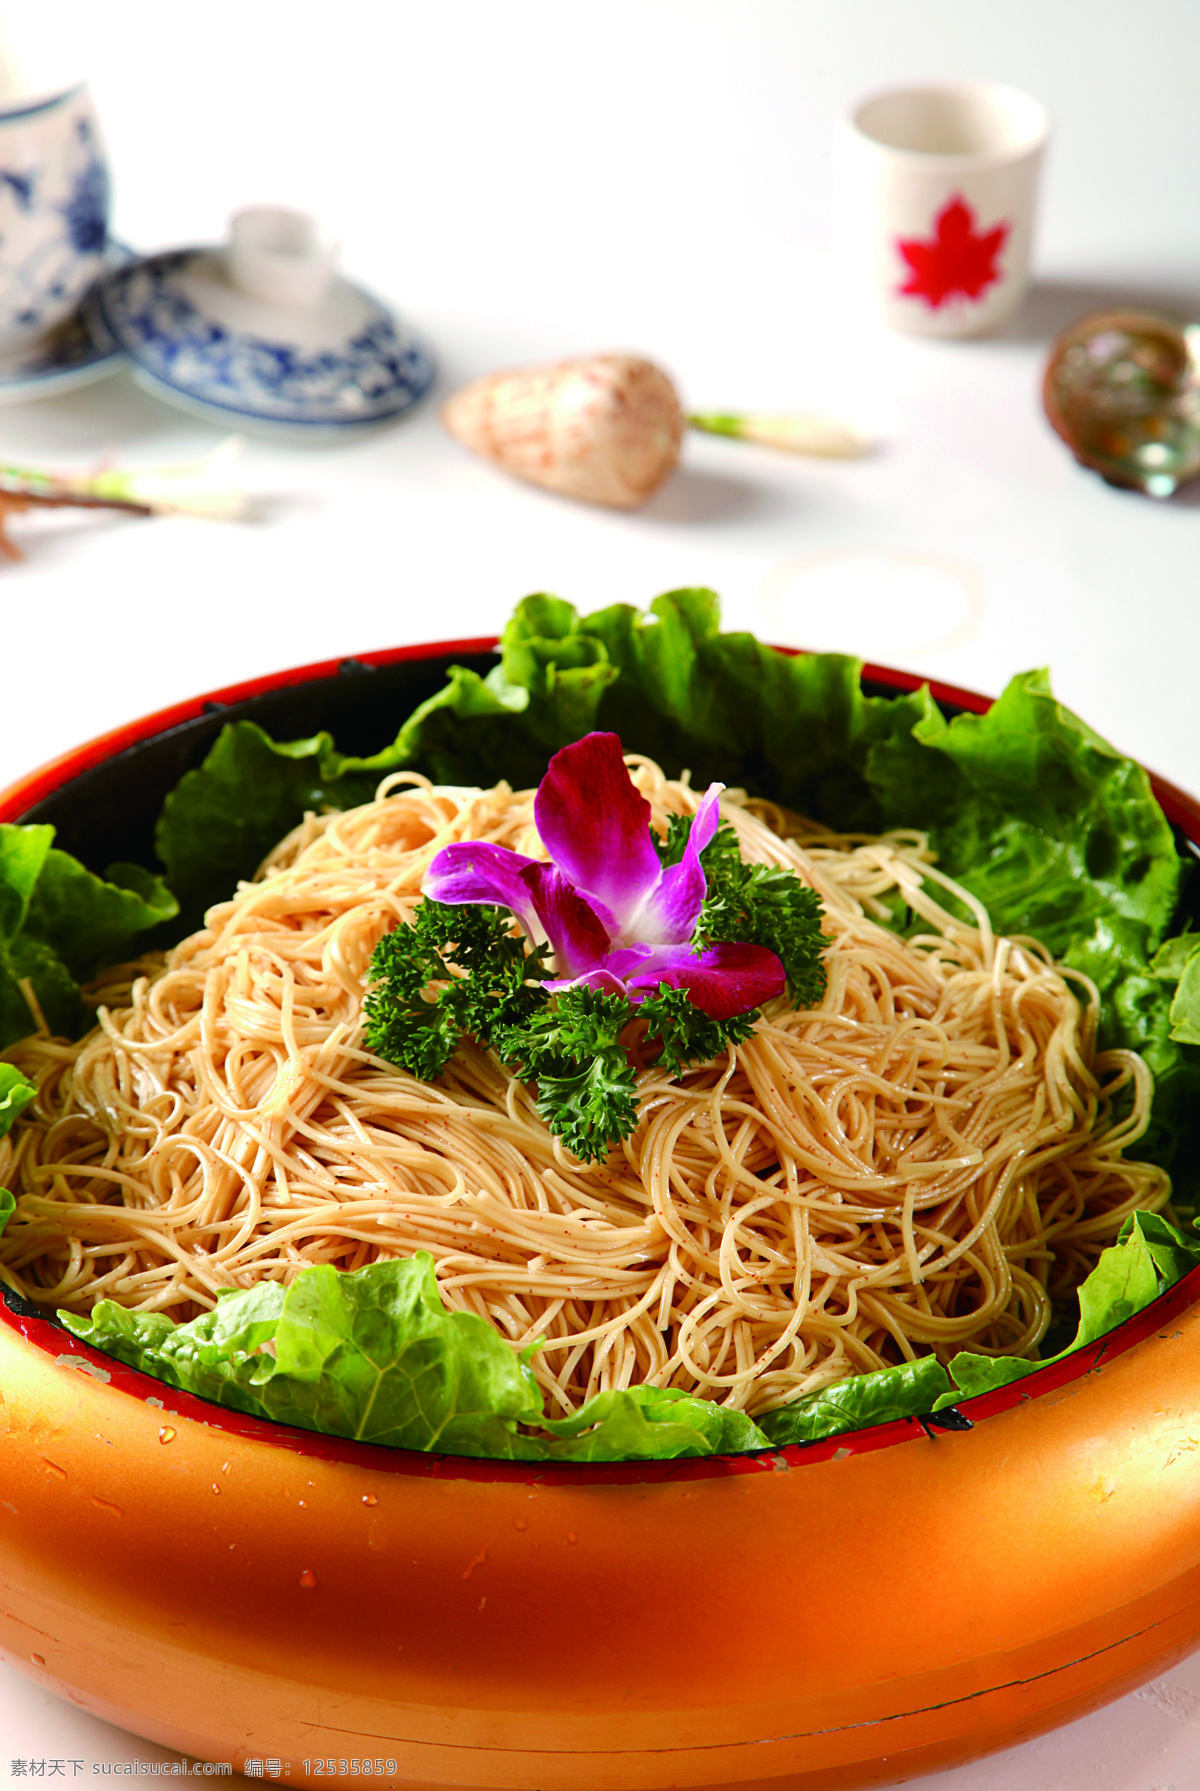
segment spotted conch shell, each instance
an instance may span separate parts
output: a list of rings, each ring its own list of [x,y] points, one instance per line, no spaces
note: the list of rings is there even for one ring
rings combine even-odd
[[[466,446],[514,476],[570,497],[615,508],[636,508],[653,494],[677,465],[686,418],[671,379],[651,362],[627,354],[593,356],[539,367],[502,372],[478,380],[449,397],[440,413],[446,429]]]

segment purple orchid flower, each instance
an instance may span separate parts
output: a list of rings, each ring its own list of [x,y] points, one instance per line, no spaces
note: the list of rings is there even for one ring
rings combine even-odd
[[[696,954],[691,942],[708,887],[699,856],[717,831],[720,784],[711,784],[694,816],[681,862],[664,870],[650,829],[650,805],[632,783],[616,734],[594,732],[554,755],[533,805],[537,832],[552,861],[550,865],[487,842],[453,844],[433,859],[423,885],[425,894],[445,904],[496,904],[510,908],[528,935],[544,934],[553,948],[559,976],[545,985],[551,991],[582,984],[639,1002],[663,984],[687,990],[694,1004],[714,1019],[727,1020],[784,991],[787,979],[779,957],[764,947],[742,943],[717,943]]]

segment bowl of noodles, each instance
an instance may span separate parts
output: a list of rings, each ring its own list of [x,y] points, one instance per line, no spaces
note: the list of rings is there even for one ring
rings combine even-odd
[[[1200,1637],[1200,1249],[1191,1241],[1196,1089],[1185,856],[1200,837],[1200,807],[1113,753],[1030,676],[995,703],[833,657],[790,656],[719,631],[707,593],[584,619],[552,599],[526,600],[502,640],[401,649],[289,672],[148,718],[35,774],[0,798],[5,940],[0,1348],[0,1646],[9,1660],[84,1707],[169,1746],[297,1783],[354,1773],[408,1786],[571,1787],[882,1784],[1012,1743],[1147,1679]],[[823,984],[762,999],[743,1030],[670,1067],[635,1029],[620,1035],[636,1111],[593,1151],[554,1125],[550,1086],[467,1030],[434,1075],[381,1056],[365,1018],[381,941],[415,924],[438,854],[467,845],[543,861],[536,794],[556,753],[599,730],[616,735],[654,838],[696,825],[714,780],[733,860],[770,895],[791,879],[819,901]]]

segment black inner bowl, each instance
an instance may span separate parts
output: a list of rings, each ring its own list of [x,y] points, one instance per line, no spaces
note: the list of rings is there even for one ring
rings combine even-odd
[[[484,676],[496,662],[494,654],[447,654],[374,666],[356,659],[344,659],[334,675],[264,690],[238,703],[207,703],[203,714],[138,742],[72,778],[21,814],[23,823],[52,823],[57,829],[55,844],[98,874],[117,861],[155,867],[154,829],[164,801],[186,771],[199,767],[227,722],[252,720],[278,741],[290,741],[328,730],[343,753],[368,756],[390,743],[414,708],[444,686],[449,665],[462,664]]]

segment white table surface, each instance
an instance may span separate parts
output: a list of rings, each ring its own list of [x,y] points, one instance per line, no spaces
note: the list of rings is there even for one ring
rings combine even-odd
[[[1049,663],[1059,694],[1120,746],[1181,785],[1200,790],[1200,484],[1165,504],[1112,490],[1074,465],[1041,418],[1037,391],[1048,338],[1072,317],[1114,299],[1150,298],[1200,312],[1199,145],[1194,106],[1200,11],[1188,0],[1132,9],[1117,0],[842,0],[530,0],[360,4],[352,13],[299,0],[213,0],[202,10],[132,0],[112,9],[24,0],[5,15],[17,48],[91,70],[114,164],[117,230],[143,248],[214,239],[236,205],[265,200],[312,208],[343,239],[345,267],[398,303],[438,350],[441,390],[503,365],[616,346],[651,354],[671,371],[693,408],[819,408],[876,429],[881,448],[861,463],[814,462],[696,437],[676,478],[639,514],[596,512],[508,482],[443,436],[432,403],[393,430],[327,450],[247,440],[238,474],[265,502],[253,527],[63,514],[14,525],[27,560],[0,568],[0,621],[8,676],[0,716],[0,783],[133,715],[270,669],[400,642],[495,632],[521,594],[552,589],[585,609],[696,582],[721,591],[727,623],[800,645],[840,648],[994,694],[1015,670]],[[1034,291],[1015,327],[995,340],[950,345],[885,336],[860,324],[828,261],[830,128],[840,106],[866,88],[923,76],[1005,78],[1038,93],[1055,114]],[[1103,1712],[981,1764],[914,1784],[959,1791],[1181,1791],[1200,1784],[1200,1654]],[[122,374],[83,392],[3,411],[1,458],[71,471],[110,451],[126,465],[156,466],[209,453],[220,433],[158,404]],[[17,1759],[98,1762],[167,1758],[0,1668],[0,1779]]]

